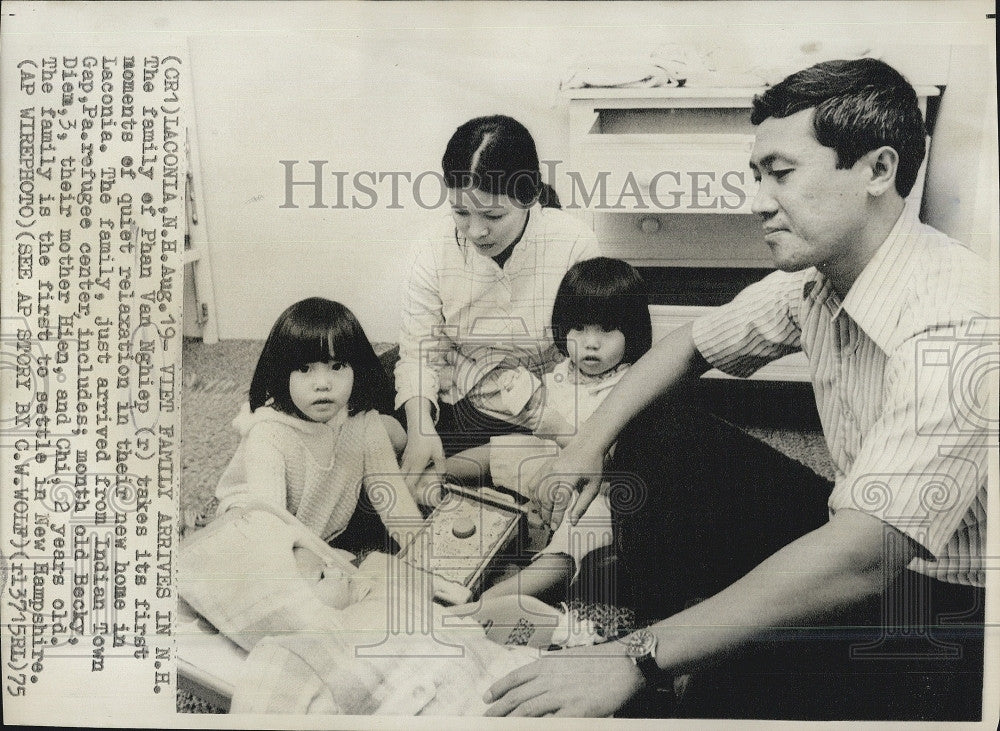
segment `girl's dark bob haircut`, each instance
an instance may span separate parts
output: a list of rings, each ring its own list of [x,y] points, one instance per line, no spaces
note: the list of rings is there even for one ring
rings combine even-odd
[[[449,189],[468,189],[494,195],[505,195],[522,207],[530,207],[537,201],[541,207],[561,208],[556,191],[541,179],[540,164],[534,140],[526,127],[511,117],[503,115],[476,117],[458,127],[449,141],[442,159],[443,176]]]
[[[648,288],[636,269],[622,260],[605,257],[599,257],[575,263],[564,275],[556,296],[552,316],[554,342],[563,355],[569,356],[566,341],[569,331],[597,324],[606,330],[621,330],[625,339],[624,363],[635,363],[652,345],[652,335]]]
[[[322,298],[312,297],[295,303],[281,314],[272,328],[258,361],[251,384],[249,398],[251,412],[265,404],[290,415],[306,418],[293,404],[289,391],[289,374],[307,364],[335,359],[352,366],[354,379],[348,410],[351,415],[375,409],[382,413],[392,413],[392,385],[355,315],[343,304]]]

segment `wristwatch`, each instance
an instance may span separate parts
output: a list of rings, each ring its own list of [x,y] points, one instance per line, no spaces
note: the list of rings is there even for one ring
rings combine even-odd
[[[656,663],[656,653],[657,641],[655,635],[647,629],[642,629],[627,636],[621,640],[625,645],[626,655],[631,658],[636,667],[640,670],[648,687],[656,687],[662,675],[662,671]]]

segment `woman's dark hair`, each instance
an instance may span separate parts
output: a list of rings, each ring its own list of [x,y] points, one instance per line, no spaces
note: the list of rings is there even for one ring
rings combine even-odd
[[[393,388],[388,377],[355,315],[343,304],[322,298],[313,297],[295,303],[281,314],[272,328],[258,361],[252,380],[249,395],[250,409],[254,411],[261,406],[268,405],[282,412],[305,418],[293,404],[289,391],[289,379],[292,372],[310,363],[328,361],[334,358],[353,367],[353,387],[348,404],[349,413],[354,414],[374,409],[383,413],[391,413]]]
[[[541,180],[540,165],[534,140],[528,130],[518,121],[508,116],[494,115],[475,118],[458,127],[449,141],[442,159],[443,174],[447,187],[453,189],[471,189],[494,195],[505,195],[522,206],[529,207],[537,201],[543,207],[561,208],[558,197],[553,188]]]
[[[576,263],[565,273],[556,295],[552,316],[553,335],[556,346],[563,355],[569,356],[566,341],[569,331],[591,325],[599,325],[606,330],[620,330],[625,338],[624,363],[635,363],[652,345],[652,335],[648,288],[636,269],[624,261],[606,257],[598,257]]]
[[[895,181],[896,191],[905,198],[912,189],[925,153],[925,129],[915,90],[900,73],[884,62],[870,58],[823,62],[793,74],[754,98],[751,121],[755,126],[770,117],[783,118],[814,107],[813,130],[819,144],[837,151],[837,168],[851,168],[864,154],[883,146],[893,147],[899,157]]]

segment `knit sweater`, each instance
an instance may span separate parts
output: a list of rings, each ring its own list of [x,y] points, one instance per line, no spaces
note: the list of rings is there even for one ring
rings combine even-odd
[[[286,510],[326,542],[343,532],[355,510],[363,485],[372,503],[385,523],[390,507],[395,518],[420,520],[420,514],[399,474],[395,455],[380,416],[375,411],[348,417],[344,410],[327,423],[310,422],[264,406],[251,413],[247,404],[232,423],[242,438],[234,456],[222,476],[216,490],[220,514],[231,508],[263,503],[279,510]]]

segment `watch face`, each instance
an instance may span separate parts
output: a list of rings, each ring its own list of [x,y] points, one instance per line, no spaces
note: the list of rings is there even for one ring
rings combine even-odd
[[[648,630],[640,630],[625,638],[624,639],[628,656],[637,659],[650,655],[654,652],[656,644],[655,636]]]

